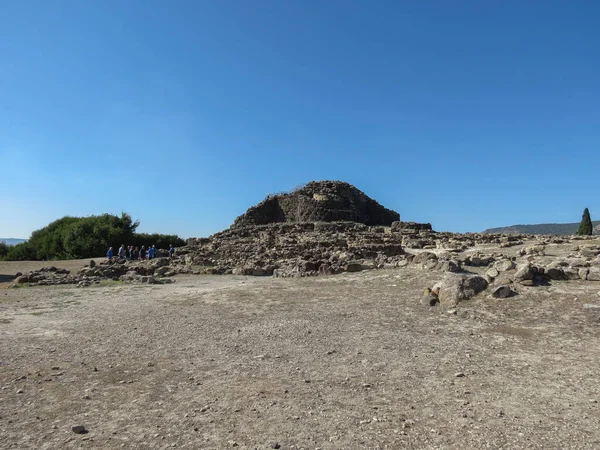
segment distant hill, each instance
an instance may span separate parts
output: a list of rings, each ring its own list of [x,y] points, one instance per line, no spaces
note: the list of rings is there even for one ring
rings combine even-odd
[[[10,246],[13,246],[21,243],[26,241],[26,239],[8,238],[0,238],[0,242],[3,242]]]
[[[572,223],[560,224],[556,223],[525,225],[514,225],[505,227],[493,228],[483,231],[483,233],[517,234],[533,234],[556,235],[575,235],[579,226],[579,222],[576,223]],[[600,234],[600,221],[593,221],[592,223],[594,227],[594,234]]]

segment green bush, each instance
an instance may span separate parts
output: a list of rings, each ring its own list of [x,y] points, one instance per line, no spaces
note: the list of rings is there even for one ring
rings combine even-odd
[[[164,235],[156,234],[134,233],[140,222],[133,221],[130,215],[122,212],[121,216],[107,214],[85,217],[64,217],[53,222],[42,229],[34,231],[27,242],[5,249],[0,246],[0,258],[7,260],[37,260],[78,259],[104,256],[111,245],[116,256],[119,245],[149,246],[154,245],[158,248],[168,248],[169,243],[179,247],[186,243],[176,235]]]
[[[30,246],[28,242],[23,242],[25,243],[18,244],[9,248],[7,254],[1,259],[8,260],[35,260],[36,258],[35,252],[33,250]]]
[[[4,258],[7,254],[10,248],[4,241],[1,241],[0,244],[0,260]]]

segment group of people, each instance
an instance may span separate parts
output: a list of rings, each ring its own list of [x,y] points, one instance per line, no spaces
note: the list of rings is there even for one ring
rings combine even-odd
[[[132,246],[125,247],[125,245],[121,245],[121,246],[118,250],[117,255],[119,259],[138,260],[154,259],[156,256],[156,249],[154,245],[153,245],[147,249],[142,244],[141,248],[136,247]],[[114,256],[113,247],[110,247],[107,252],[107,259],[111,261]],[[171,259],[174,255],[175,250],[171,243],[168,251]]]

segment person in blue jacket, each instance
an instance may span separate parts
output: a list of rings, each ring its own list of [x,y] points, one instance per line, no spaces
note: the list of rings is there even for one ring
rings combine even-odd
[[[148,250],[148,253],[149,259],[154,259],[156,251],[155,245],[151,245],[153,246]]]
[[[112,261],[113,255],[113,249],[114,248],[110,247],[107,252],[107,257],[109,261]]]

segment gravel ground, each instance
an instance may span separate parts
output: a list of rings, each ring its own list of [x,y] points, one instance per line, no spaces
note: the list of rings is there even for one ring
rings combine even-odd
[[[71,287],[0,289],[0,448],[262,448],[302,449],[375,448],[475,449],[494,448],[585,449],[600,448],[599,310],[583,304],[600,304],[600,283],[557,282],[547,287],[523,288],[517,297],[498,301],[485,294],[460,305],[455,314],[418,304],[424,288],[441,279],[442,275],[411,268],[306,279],[284,279],[219,276],[180,276],[174,285],[140,286],[117,284],[81,289]],[[88,432],[76,435],[70,427],[83,424]]]

